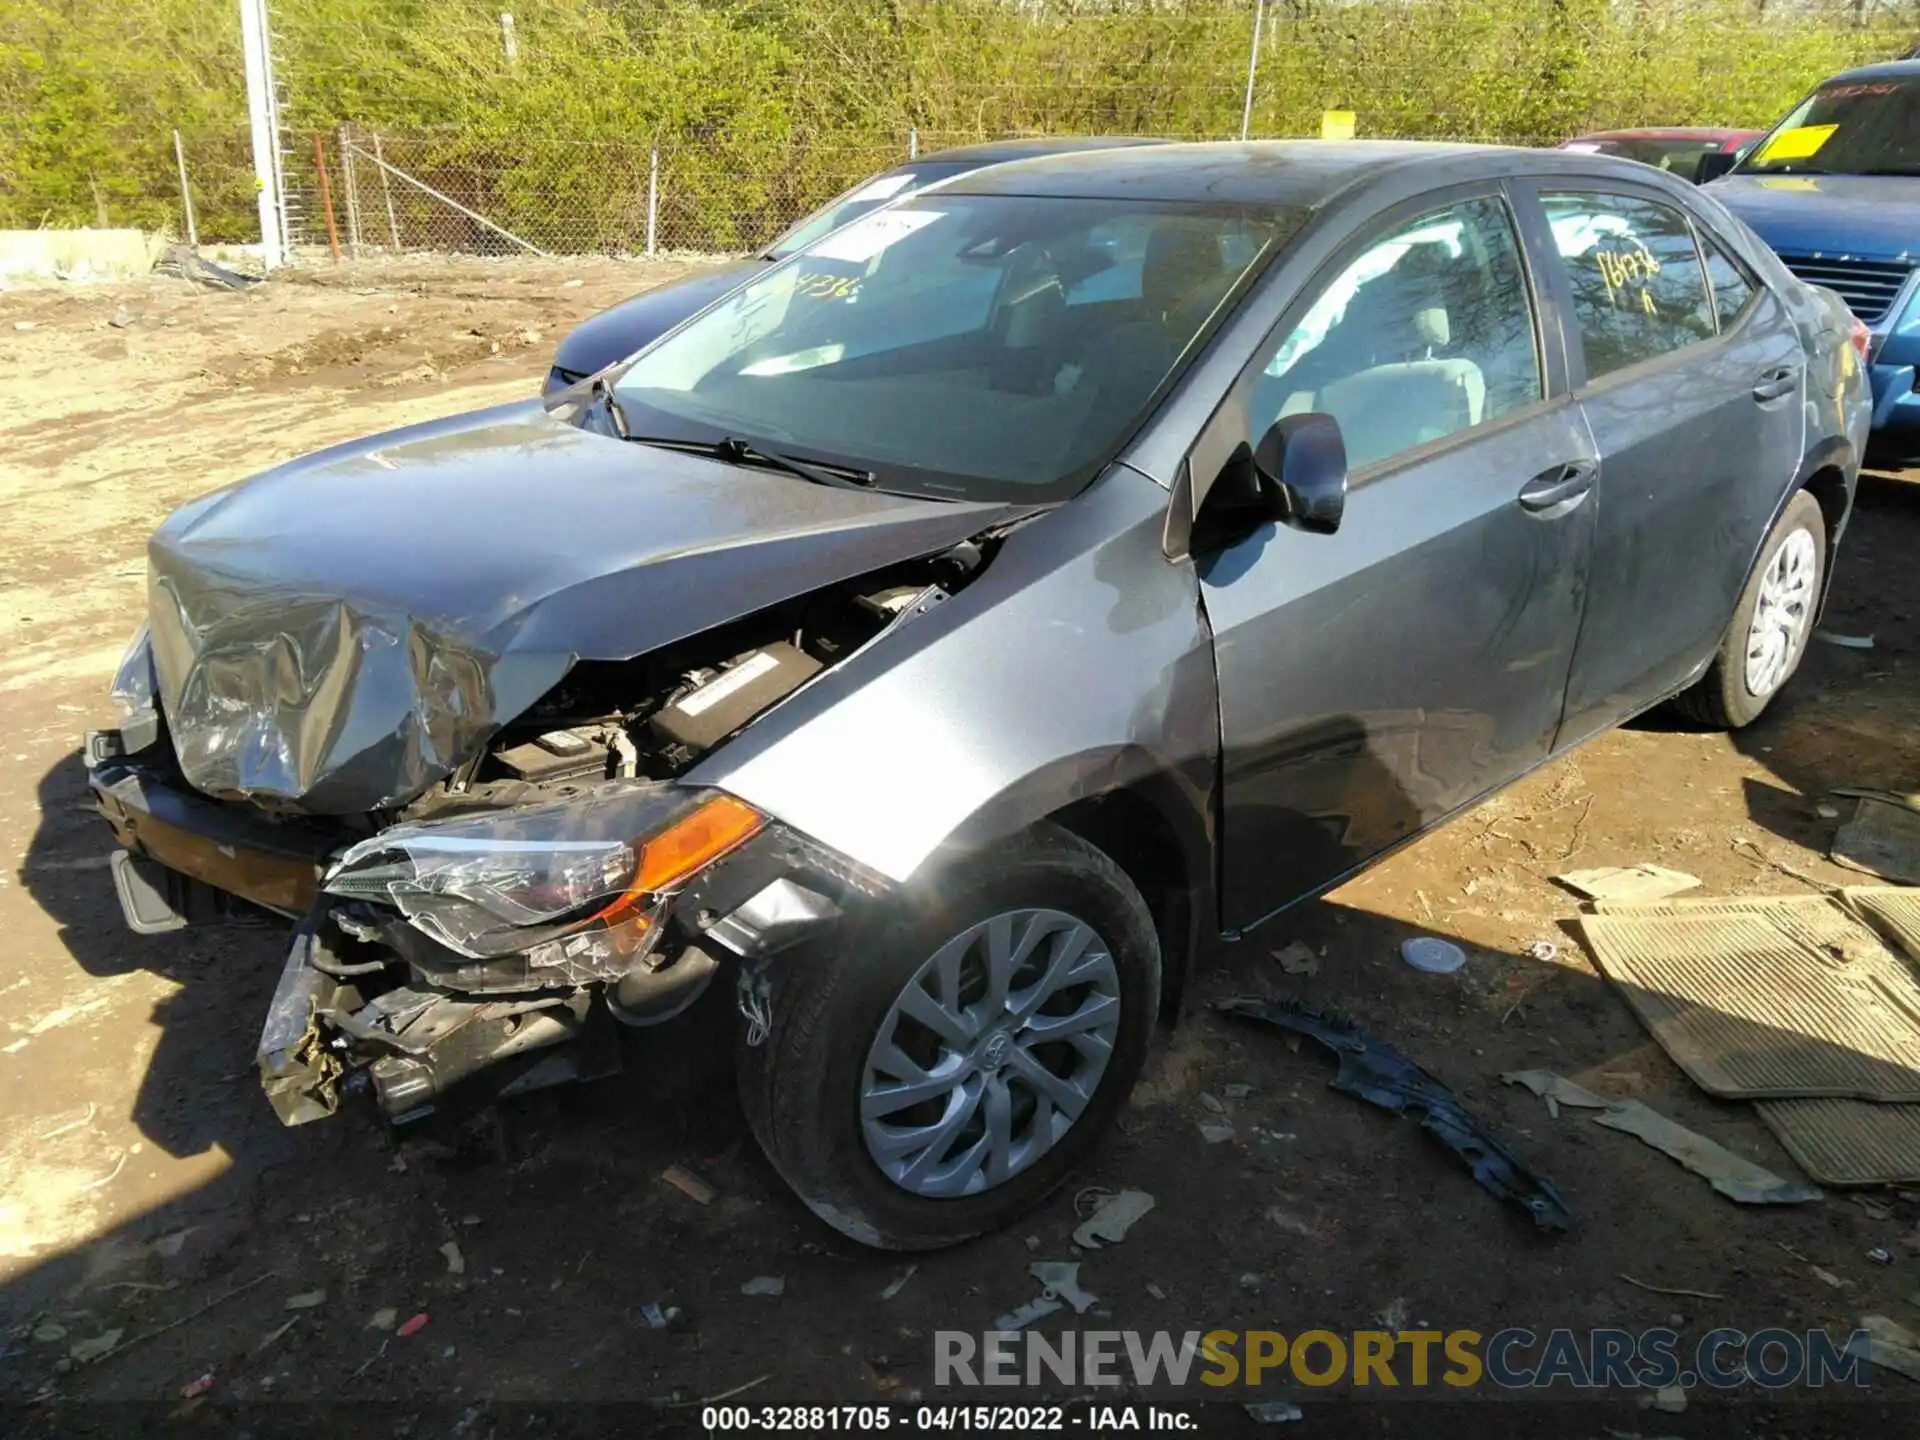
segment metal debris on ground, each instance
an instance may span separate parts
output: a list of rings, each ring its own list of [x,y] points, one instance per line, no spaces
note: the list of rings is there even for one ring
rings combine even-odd
[[[1840,633],[1825,629],[1814,629],[1812,638],[1823,643],[1843,648],[1863,650],[1871,650],[1876,646],[1872,635],[1858,636]]]
[[[1319,972],[1320,958],[1305,941],[1295,940],[1283,948],[1272,952],[1273,957],[1286,974],[1313,976]]]
[[[323,1287],[289,1296],[285,1302],[285,1308],[289,1310],[304,1310],[317,1308],[324,1304],[328,1294]]]
[[[1680,1296],[1713,1300],[1724,1300],[1725,1296],[1719,1293],[1683,1287],[1668,1287],[1651,1284],[1624,1273],[1620,1273],[1619,1279],[1639,1289],[1657,1294],[1669,1296]]]
[[[660,1179],[702,1206],[710,1205],[717,1195],[715,1187],[682,1165],[674,1164],[661,1173]]]
[[[917,1264],[910,1264],[879,1293],[882,1300],[891,1300],[901,1292],[918,1270]]]
[[[1693,875],[1651,863],[1602,867],[1570,871],[1550,878],[1582,898],[1603,902],[1631,904],[1655,902],[1700,886],[1700,880]]]
[[[444,1257],[448,1274],[457,1276],[465,1273],[465,1259],[457,1243],[450,1240],[438,1247],[440,1254]]]
[[[394,1329],[398,1320],[397,1308],[383,1307],[374,1311],[366,1326],[379,1331],[390,1331]]]
[[[1049,1299],[1042,1296],[995,1318],[992,1328],[997,1331],[1019,1331],[1041,1319],[1059,1312],[1064,1307],[1058,1299]]]
[[[1291,1402],[1275,1400],[1245,1403],[1244,1408],[1249,1417],[1257,1424],[1273,1424],[1295,1422],[1303,1420],[1303,1412],[1299,1406]]]
[[[1292,1215],[1277,1205],[1265,1210],[1265,1217],[1268,1221],[1284,1231],[1308,1239],[1318,1239],[1318,1233],[1305,1221]]]
[[[1920,1380],[1920,1337],[1888,1317],[1877,1315],[1862,1315],[1859,1328],[1865,1335],[1851,1338],[1847,1348],[1849,1353],[1867,1360],[1871,1365],[1888,1369],[1914,1380]]]
[[[1029,1272],[1043,1287],[1043,1297],[1062,1300],[1073,1308],[1076,1314],[1083,1314],[1097,1302],[1098,1297],[1083,1290],[1078,1284],[1079,1262],[1042,1261],[1029,1265]]]
[[[1715,1191],[1741,1204],[1798,1204],[1822,1198],[1823,1192],[1810,1185],[1789,1181],[1669,1119],[1636,1100],[1617,1100],[1602,1096],[1547,1070],[1508,1072],[1500,1076],[1504,1083],[1522,1086],[1543,1099],[1556,1117],[1560,1106],[1594,1110],[1596,1123],[1632,1135],[1672,1158],[1688,1170],[1708,1180]]]
[[[1311,1007],[1243,998],[1218,1002],[1216,1007],[1224,1012],[1311,1038],[1336,1055],[1339,1068],[1330,1086],[1397,1114],[1411,1111],[1421,1116],[1421,1127],[1465,1163],[1482,1189],[1525,1210],[1542,1230],[1565,1230],[1571,1222],[1570,1212],[1551,1181],[1534,1175],[1467,1110],[1451,1090],[1404,1056],[1361,1032],[1351,1021],[1330,1017]]]
[[[1448,974],[1459,970],[1466,962],[1465,950],[1451,942],[1435,937],[1421,936],[1409,938],[1401,944],[1401,954],[1407,964],[1418,971],[1431,974]]]
[[[1893,1258],[1891,1252],[1883,1247],[1876,1247],[1866,1251],[1866,1258],[1875,1263],[1883,1265],[1892,1264]]]
[[[261,282],[262,278],[241,273],[203,259],[186,245],[170,245],[153,267],[155,273],[184,279],[213,288],[239,290]]]
[[[756,1276],[743,1283],[740,1288],[740,1293],[744,1296],[755,1296],[778,1297],[783,1295],[786,1283],[783,1276]]]
[[[1147,1192],[1129,1189],[1110,1196],[1073,1232],[1073,1243],[1085,1249],[1097,1249],[1106,1244],[1115,1244],[1124,1240],[1131,1227],[1154,1208],[1155,1198]]]
[[[122,1328],[115,1328],[93,1337],[76,1341],[69,1349],[69,1358],[77,1364],[83,1364],[98,1360],[114,1350],[124,1332]]]
[[[428,1325],[430,1318],[429,1313],[424,1311],[414,1315],[400,1325],[396,1333],[400,1338],[407,1338],[417,1334]]]

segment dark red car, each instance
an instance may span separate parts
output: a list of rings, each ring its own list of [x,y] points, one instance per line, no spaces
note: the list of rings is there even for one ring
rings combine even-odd
[[[1657,127],[1596,132],[1563,141],[1558,148],[1619,156],[1651,165],[1689,180],[1694,179],[1702,157],[1709,153],[1734,154],[1765,134],[1759,130],[1692,127]]]

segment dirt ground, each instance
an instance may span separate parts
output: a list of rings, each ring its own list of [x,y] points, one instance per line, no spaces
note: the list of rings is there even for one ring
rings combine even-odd
[[[1072,1188],[1013,1232],[926,1257],[889,1299],[906,1261],[864,1252],[824,1230],[781,1186],[745,1136],[717,1032],[728,1016],[648,1039],[620,1079],[524,1101],[493,1123],[451,1135],[395,1136],[361,1116],[285,1131],[259,1095],[250,1061],[285,944],[270,928],[137,938],[123,930],[105,869],[106,829],[85,807],[79,733],[110,718],[104,685],[141,613],[143,538],[179,502],[328,441],[528,394],[568,324],[685,266],[503,261],[317,271],[232,295],[174,281],[0,294],[0,936],[0,1401],[167,1401],[210,1374],[204,1406],[279,1398],[452,1405],[463,1434],[486,1407],[546,1399],[691,1401],[744,1387],[743,1403],[932,1399],[932,1331],[977,1330],[1035,1293],[1029,1262],[1071,1255]],[[1437,1329],[1676,1324],[1690,1340],[1717,1326],[1848,1329],[1874,1311],[1920,1328],[1920,1193],[1765,1209],[1736,1207],[1656,1152],[1498,1083],[1500,1072],[1542,1066],[1657,1110],[1788,1176],[1794,1167],[1747,1108],[1710,1101],[1671,1066],[1562,926],[1577,905],[1545,877],[1570,867],[1653,860],[1700,875],[1709,894],[1788,893],[1848,878],[1822,857],[1833,826],[1814,806],[1834,784],[1912,789],[1920,778],[1920,485],[1866,482],[1826,625],[1875,639],[1871,651],[1816,645],[1797,684],[1762,724],[1733,739],[1647,721],[1586,746],[1331,895],[1208,959],[1195,997],[1294,994],[1341,1008],[1450,1083],[1514,1150],[1557,1183],[1577,1218],[1570,1234],[1545,1238],[1476,1185],[1414,1126],[1328,1089],[1320,1055],[1199,1011],[1168,1039],[1084,1184],[1149,1190],[1159,1202],[1123,1244],[1082,1258],[1102,1329],[1355,1329],[1408,1319]],[[1450,937],[1470,956],[1455,976],[1422,976],[1400,962],[1398,942],[1416,932]],[[1624,1407],[1610,1433],[1691,1434],[1720,1405],[1697,1395],[1684,1416]],[[1739,1411],[1744,1433],[1801,1433],[1805,1405],[1778,1398]],[[1298,937],[1325,955],[1316,976],[1287,975],[1270,953]],[[676,1162],[705,1176],[718,1195],[703,1206],[657,1178]],[[75,1366],[73,1345],[118,1332],[123,1349]],[[379,1313],[430,1318],[405,1339],[368,1324]],[[683,1308],[674,1329],[649,1328],[648,1302]],[[754,1276],[784,1276],[782,1296],[742,1295]],[[1887,1376],[1875,1393],[1912,1400],[1920,1390]],[[1419,1418],[1343,1388],[1352,1405]],[[1219,1106],[1236,1137],[1208,1144]]]

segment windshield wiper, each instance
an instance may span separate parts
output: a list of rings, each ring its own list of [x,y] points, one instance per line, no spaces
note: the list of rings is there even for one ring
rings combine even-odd
[[[761,449],[740,438],[731,436],[712,442],[672,437],[622,436],[634,443],[707,456],[731,465],[782,470],[813,483],[837,488],[872,489],[876,478],[872,472],[843,466],[831,466]]]
[[[590,392],[602,401],[606,408],[616,434],[622,439],[630,438],[625,414],[614,395],[611,385],[603,374],[593,380]]]

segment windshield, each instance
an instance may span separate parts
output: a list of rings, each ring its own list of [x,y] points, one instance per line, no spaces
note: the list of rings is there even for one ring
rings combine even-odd
[[[1072,495],[1122,445],[1238,281],[1305,217],[1273,208],[1049,197],[934,194],[867,215],[761,275],[636,358],[613,388],[631,435],[694,441],[739,440],[758,449],[871,472],[882,489],[954,498],[1041,501]]]
[[[806,217],[773,242],[766,253],[774,259],[785,259],[845,224],[889,202],[904,197],[930,185],[977,168],[960,162],[931,163],[902,167],[861,183]]]
[[[1877,174],[1920,175],[1920,76],[1895,76],[1890,78],[1832,83],[1819,88],[1758,145],[1738,168],[1741,174]]]

